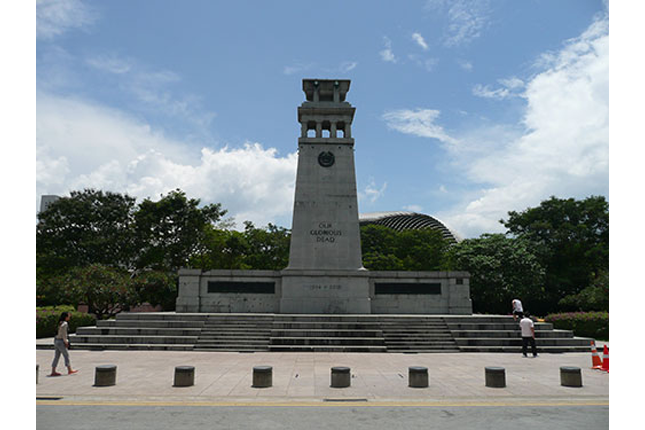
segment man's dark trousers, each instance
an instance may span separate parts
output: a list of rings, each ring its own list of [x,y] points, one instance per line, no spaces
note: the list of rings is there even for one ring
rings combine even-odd
[[[527,347],[529,343],[531,344],[532,352],[533,356],[537,356],[537,351],[535,339],[532,337],[522,337],[522,352],[524,356],[527,356]]]

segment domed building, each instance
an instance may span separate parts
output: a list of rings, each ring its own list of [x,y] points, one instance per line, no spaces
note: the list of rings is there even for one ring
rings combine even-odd
[[[359,223],[361,226],[374,224],[386,226],[397,231],[422,229],[429,228],[439,231],[446,240],[451,243],[456,243],[462,240],[460,236],[451,230],[441,221],[431,216],[414,212],[401,211],[395,212],[380,212],[359,214]]]

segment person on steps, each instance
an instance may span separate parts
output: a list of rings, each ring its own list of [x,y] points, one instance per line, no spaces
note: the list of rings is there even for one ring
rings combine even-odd
[[[521,320],[522,319],[523,313],[523,307],[521,301],[518,299],[513,299],[512,302],[512,312],[514,320],[516,323],[518,316]]]
[[[55,336],[54,343],[55,355],[52,364],[52,373],[48,376],[61,376],[56,370],[61,353],[63,355],[68,372],[70,375],[78,372],[78,370],[73,370],[71,366],[68,351],[69,346],[68,333],[68,322],[71,316],[69,312],[63,312],[59,318],[57,335]]]
[[[535,335],[534,322],[530,319],[530,315],[527,311],[521,320],[519,324],[520,325],[522,340],[522,349],[523,357],[527,357],[527,348],[529,344],[531,345],[533,357],[538,357],[535,339]]]

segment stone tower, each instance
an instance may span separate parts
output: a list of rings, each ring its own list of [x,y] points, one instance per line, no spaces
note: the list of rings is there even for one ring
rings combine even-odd
[[[298,160],[289,265],[283,272],[280,311],[286,313],[370,313],[369,279],[362,265],[354,158],[354,140],[351,134],[351,126],[355,110],[345,99],[350,86],[350,80],[305,79],[302,86],[307,98],[298,109],[298,120],[301,125],[301,134],[298,140]]]
[[[362,270],[354,157],[354,140],[351,135],[351,126],[355,110],[345,99],[350,86],[350,80],[305,79],[302,85],[307,98],[298,109],[298,120],[301,125],[301,135],[297,142],[299,150],[290,253],[288,270],[312,270],[323,269]]]

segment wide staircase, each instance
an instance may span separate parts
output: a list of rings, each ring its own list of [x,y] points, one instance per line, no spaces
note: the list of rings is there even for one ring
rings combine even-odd
[[[210,314],[205,317],[201,332],[194,346],[194,350],[211,351],[235,351],[239,352],[268,351],[271,335],[272,315],[259,315],[249,314],[245,315],[215,314]]]
[[[522,350],[519,326],[510,316],[496,316],[476,315],[468,316],[382,315],[295,315],[273,314],[189,314],[167,313],[120,313],[114,320],[98,321],[96,327],[78,328],[75,334],[69,335],[73,349],[102,350],[168,350],[253,352],[258,351],[291,352],[387,352],[410,353],[452,352],[509,352],[518,353]],[[591,339],[574,337],[573,331],[555,330],[551,324],[537,322],[535,326],[537,347],[539,353],[589,352]],[[37,348],[46,349],[54,347],[48,344],[37,343]]]
[[[518,322],[514,321],[512,317],[503,316],[472,315],[474,316],[452,316],[444,318],[461,352],[521,352],[522,346],[521,336]],[[536,345],[539,353],[590,352],[590,342],[594,339],[575,337],[572,331],[555,329],[551,323],[535,322]]]

